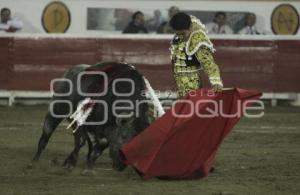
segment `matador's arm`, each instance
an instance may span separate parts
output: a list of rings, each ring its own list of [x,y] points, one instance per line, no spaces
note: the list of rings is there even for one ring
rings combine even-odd
[[[219,85],[223,87],[223,84],[221,79],[220,72],[218,65],[214,62],[214,57],[213,59],[212,53],[209,49],[205,47],[201,47],[196,53],[197,60],[198,60],[203,67],[204,71],[208,76],[210,83],[212,86],[217,85]]]

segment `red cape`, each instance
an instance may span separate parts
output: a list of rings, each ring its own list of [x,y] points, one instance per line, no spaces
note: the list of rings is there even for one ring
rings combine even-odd
[[[123,145],[121,150],[126,158],[126,162],[134,167],[142,174],[145,179],[156,177],[164,177],[176,179],[189,179],[203,177],[208,175],[213,164],[217,150],[225,137],[230,131],[242,116],[239,110],[244,108],[243,104],[247,100],[252,100],[257,99],[261,96],[261,92],[239,89],[226,90],[213,96],[207,89],[198,89],[194,95],[188,95],[181,99],[185,102],[175,104],[172,109],[166,113],[128,143]],[[215,116],[213,118],[206,116],[214,112]],[[224,116],[224,114],[236,114],[231,116]],[[211,111],[206,110],[211,108]],[[183,117],[178,117],[177,114]]]

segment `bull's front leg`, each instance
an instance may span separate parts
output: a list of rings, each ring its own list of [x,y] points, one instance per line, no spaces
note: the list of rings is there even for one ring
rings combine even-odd
[[[68,157],[67,157],[62,166],[69,169],[70,168],[75,167],[76,164],[78,159],[78,155],[81,148],[81,147],[85,145],[87,138],[85,135],[83,128],[84,127],[79,127],[79,129],[75,132],[74,137],[74,148],[73,150]]]
[[[95,162],[97,159],[102,153],[105,148],[107,148],[108,144],[106,138],[104,138],[100,140],[95,139],[95,135],[94,135],[87,133],[88,150],[86,168],[83,170],[82,174],[85,175],[94,175],[95,173],[93,169]]]
[[[87,169],[93,169],[95,162],[97,159],[97,158],[101,156],[103,152],[108,146],[109,144],[107,139],[103,137],[104,138],[97,139],[96,143],[94,144],[93,145],[92,149],[90,153],[87,157]]]

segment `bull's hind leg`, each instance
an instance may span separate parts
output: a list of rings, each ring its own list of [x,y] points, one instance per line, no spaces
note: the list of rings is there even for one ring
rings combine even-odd
[[[43,127],[43,131],[41,136],[39,140],[38,147],[37,151],[33,159],[33,161],[38,161],[42,152],[45,148],[52,134],[63,119],[64,118],[57,118],[53,117],[51,113],[49,112],[48,112],[45,118]]]

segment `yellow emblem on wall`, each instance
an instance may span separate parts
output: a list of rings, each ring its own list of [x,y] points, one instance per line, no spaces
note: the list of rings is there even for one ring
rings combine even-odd
[[[66,32],[70,25],[71,19],[70,12],[66,5],[61,2],[56,1],[48,4],[45,8],[42,15],[42,23],[44,28],[46,32],[51,33],[62,33]]]
[[[299,15],[297,11],[292,5],[288,4],[281,4],[274,9],[271,18],[271,23],[274,34],[283,35],[292,35],[297,33],[299,26]]]

